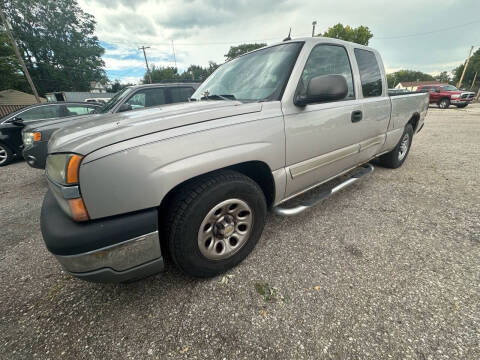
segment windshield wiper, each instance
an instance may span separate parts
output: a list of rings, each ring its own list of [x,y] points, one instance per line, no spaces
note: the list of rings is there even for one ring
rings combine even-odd
[[[200,98],[200,100],[223,100],[230,101],[235,100],[235,96],[231,94],[222,94],[224,95],[217,94],[214,94],[210,95],[205,95]]]

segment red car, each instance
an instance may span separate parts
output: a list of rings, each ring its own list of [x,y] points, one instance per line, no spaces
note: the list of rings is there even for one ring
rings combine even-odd
[[[459,108],[464,108],[474,100],[475,93],[466,91],[459,90],[455,86],[446,84],[442,84],[438,85],[430,85],[420,86],[417,88],[417,92],[428,92],[429,94],[430,103],[436,103],[440,108],[444,109],[448,108],[451,104],[456,106]]]

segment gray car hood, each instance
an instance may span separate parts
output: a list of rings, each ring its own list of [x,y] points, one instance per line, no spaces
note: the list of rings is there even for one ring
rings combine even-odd
[[[49,120],[45,120],[37,124],[28,125],[24,129],[24,131],[43,131],[58,128],[61,126],[68,126],[68,122],[72,122],[72,123],[84,120],[91,120],[93,115],[93,117],[102,116],[98,114],[88,114],[84,115],[73,116],[60,118],[54,118]]]
[[[82,121],[61,129],[54,133],[49,142],[49,153],[66,152],[72,152],[84,155],[106,146],[133,138],[178,127],[216,119],[261,111],[262,103],[243,103],[236,101],[200,101],[186,103],[166,105],[165,106],[113,114],[107,114],[93,117],[91,121]]]

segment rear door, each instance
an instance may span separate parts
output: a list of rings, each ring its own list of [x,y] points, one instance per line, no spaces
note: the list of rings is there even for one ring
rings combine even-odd
[[[360,144],[360,161],[365,162],[369,160],[379,152],[385,141],[387,129],[391,118],[391,102],[388,94],[385,74],[383,64],[379,55],[375,52],[368,49],[358,48],[354,48],[355,59],[360,77],[360,82],[359,97],[360,95],[363,111],[362,140]]]
[[[324,181],[359,164],[363,157],[360,153],[360,144],[366,140],[378,135],[375,125],[377,120],[372,116],[365,118],[363,104],[357,87],[358,79],[352,66],[353,49],[342,44],[328,43],[315,44],[309,43],[305,44],[282,100],[282,108],[285,120],[286,146],[286,162],[287,178],[286,197],[293,195],[309,187]],[[314,77],[328,74],[338,74],[345,77],[348,87],[348,94],[343,100],[332,102],[322,102],[311,104],[301,107],[293,104],[293,98],[305,90],[310,79]]]

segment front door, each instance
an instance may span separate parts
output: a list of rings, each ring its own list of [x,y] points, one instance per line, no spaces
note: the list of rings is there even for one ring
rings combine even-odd
[[[347,96],[340,101],[309,104],[303,107],[296,106],[289,100],[282,101],[282,109],[284,113],[286,138],[286,164],[287,178],[286,197],[293,195],[311,186],[327,180],[332,177],[361,163],[364,156],[360,151],[360,143],[378,136],[381,132],[378,128],[378,122],[372,117],[365,117],[363,102],[355,86],[359,79],[354,79],[351,63],[354,49],[348,49],[342,45],[329,43],[322,43],[314,46],[310,53],[300,76],[297,75],[295,95],[304,91],[310,79],[317,76],[333,74],[339,74],[345,77],[349,90]]]

